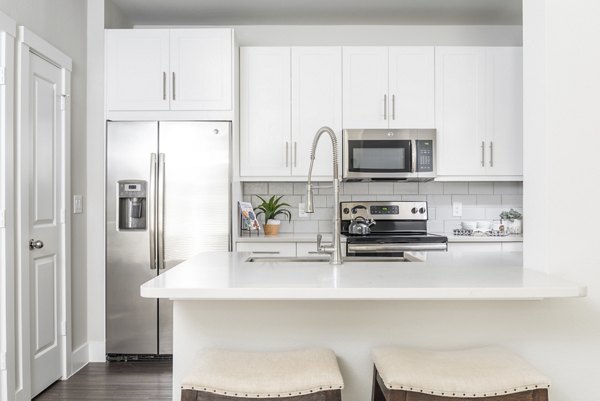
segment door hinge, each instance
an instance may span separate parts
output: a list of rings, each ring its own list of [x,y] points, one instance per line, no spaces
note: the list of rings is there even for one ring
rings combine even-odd
[[[0,212],[0,228],[6,228],[6,213],[5,209],[1,209]]]
[[[61,323],[60,330],[60,335],[62,336],[66,336],[67,334],[67,326],[66,321],[62,321]]]
[[[7,370],[7,356],[6,352],[1,352],[0,355],[0,370]]]
[[[6,83],[6,72],[5,74],[6,68],[4,67],[0,67],[0,85],[5,85]]]
[[[66,108],[66,100],[71,96],[68,94],[62,94],[60,98],[61,98],[60,103],[60,108],[63,112]]]

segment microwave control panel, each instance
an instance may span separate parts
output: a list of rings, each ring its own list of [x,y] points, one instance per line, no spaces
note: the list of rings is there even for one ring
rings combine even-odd
[[[433,140],[416,140],[417,156],[417,172],[433,172]]]

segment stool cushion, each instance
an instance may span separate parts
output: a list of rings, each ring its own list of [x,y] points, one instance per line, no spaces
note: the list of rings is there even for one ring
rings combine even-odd
[[[490,346],[481,348],[449,351],[437,351],[391,347],[376,348],[373,352],[374,363],[387,389],[420,392],[433,395],[453,397],[488,397],[544,388],[549,388],[550,380],[521,358],[503,348]]]
[[[343,381],[334,352],[328,349],[317,348],[282,352],[248,352],[218,349],[207,349],[200,352],[189,373],[182,381],[182,389],[188,389],[209,392],[217,394],[247,398],[264,398],[287,397],[343,388]]]

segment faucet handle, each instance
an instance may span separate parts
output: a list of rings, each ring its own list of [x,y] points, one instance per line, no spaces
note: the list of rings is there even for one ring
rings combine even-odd
[[[320,251],[321,247],[322,238],[322,234],[318,234],[317,237],[317,250]]]

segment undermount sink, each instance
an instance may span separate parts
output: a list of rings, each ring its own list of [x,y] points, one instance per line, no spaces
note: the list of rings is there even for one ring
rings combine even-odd
[[[330,259],[329,256],[319,257],[281,257],[277,256],[273,257],[259,256],[252,256],[245,260],[246,262],[261,263],[288,263],[309,262],[328,263]],[[344,257],[343,262],[414,262],[419,260],[415,258],[396,257]]]

